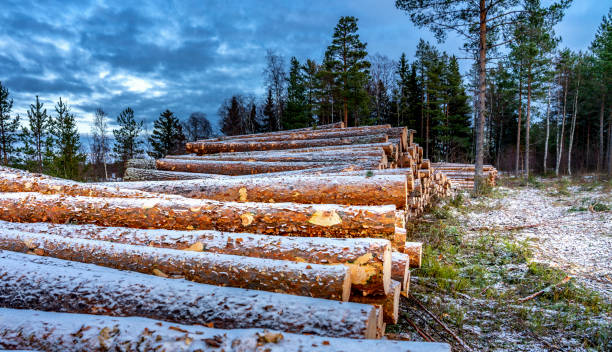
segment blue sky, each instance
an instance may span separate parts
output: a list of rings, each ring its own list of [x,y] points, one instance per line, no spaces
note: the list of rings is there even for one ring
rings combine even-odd
[[[15,102],[14,112],[24,116],[29,105],[38,93],[50,113],[59,96],[67,100],[76,116],[80,133],[87,133],[94,109],[101,106],[113,120],[121,110],[130,105],[135,111],[136,117],[150,124],[164,109],[170,109],[183,119],[195,111],[206,112],[213,123],[217,120],[216,112],[222,100],[236,93],[260,95],[264,93],[262,74],[266,49],[273,49],[287,57],[321,59],[339,17],[345,15],[358,16],[361,38],[367,43],[370,54],[379,53],[395,60],[403,51],[412,59],[419,38],[435,41],[429,32],[415,27],[404,13],[396,9],[392,0],[379,1],[373,0],[333,1],[328,0],[290,1],[271,0],[265,1],[89,1],[73,0],[55,1],[1,0],[3,9],[0,13],[0,81],[8,87]],[[608,11],[610,3],[599,0],[575,0],[562,23],[557,26],[557,34],[563,37],[562,46],[577,50],[587,49],[602,18]],[[439,48],[452,53],[459,53],[460,41],[450,36]]]

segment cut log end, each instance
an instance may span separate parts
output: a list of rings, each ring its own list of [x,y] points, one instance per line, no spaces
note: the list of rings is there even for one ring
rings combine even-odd
[[[392,251],[390,245],[388,249],[384,252],[383,263],[383,281],[385,290],[385,294],[389,293],[392,276]]]
[[[371,309],[368,317],[366,326],[365,337],[367,339],[376,339],[377,337],[378,330],[377,315],[377,309]]]
[[[350,297],[351,291],[351,278],[350,271],[347,267],[346,275],[344,277],[342,288],[342,301],[344,302],[348,302]]]
[[[410,268],[420,268],[422,259],[422,242],[405,242],[403,253],[408,254],[410,258]]]

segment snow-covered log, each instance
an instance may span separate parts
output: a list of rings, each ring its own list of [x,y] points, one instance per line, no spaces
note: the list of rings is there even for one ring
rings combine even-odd
[[[386,295],[379,295],[365,296],[355,295],[351,296],[351,302],[380,305],[383,309],[383,314],[384,322],[388,324],[397,324],[399,313],[399,307],[400,295],[402,284],[392,279],[390,292]]]
[[[226,136],[221,136],[207,139],[199,140],[198,141],[208,142],[209,141],[216,141],[231,140],[236,139],[238,140],[247,139],[264,136],[272,136],[283,135],[289,131],[293,132],[304,131],[304,132],[313,131],[341,129],[345,128],[343,121],[338,123],[326,124],[324,125],[294,129],[286,131],[279,131],[269,132],[254,134],[249,134]]]
[[[37,193],[0,193],[0,220],[19,222],[39,222],[93,224],[104,226],[116,226],[138,228],[153,228],[183,230],[199,229],[238,232],[250,232],[275,235],[291,235],[305,237],[359,237],[392,238],[395,230],[395,206],[352,206],[321,204],[312,205],[289,203],[247,203],[223,202],[176,197],[172,199],[116,198],[78,197],[59,195],[44,195]]]
[[[227,330],[190,325],[178,324],[138,317],[114,317],[0,308],[0,337],[0,348],[75,352],[88,351],[173,351],[282,352],[300,351],[319,352],[358,351],[431,352],[451,352],[448,344],[407,341],[375,340],[324,337],[311,335],[300,335],[273,330],[257,329],[243,329]]]
[[[403,253],[409,255],[410,259],[410,268],[420,268],[422,259],[422,242],[406,242],[403,249]]]
[[[338,165],[337,163],[329,162],[272,162],[250,161],[230,161],[208,160],[159,159],[156,161],[158,170],[203,173],[228,175],[229,176],[258,174],[318,168]],[[339,165],[357,165],[362,168],[373,169],[379,169],[381,160],[369,160],[347,160]]]
[[[155,169],[155,160],[153,159],[145,159],[139,158],[141,159],[129,159],[126,163],[126,168],[131,168],[150,169]]]
[[[206,178],[215,178],[224,177],[223,175],[182,172],[176,172],[152,169],[126,168],[123,179],[125,181],[142,181],[173,180],[190,180]],[[113,186],[119,186],[119,183],[112,183],[108,182],[104,185]]]
[[[387,163],[387,156],[381,148],[377,150],[366,149],[346,150],[297,153],[289,153],[282,151],[270,151],[262,153],[252,152],[233,153],[211,154],[201,156],[192,154],[182,155],[169,155],[164,158],[169,159],[192,160],[242,161],[275,162],[306,162],[329,163],[347,163],[356,160],[361,162],[366,161],[383,163]]]
[[[407,188],[407,178],[403,175],[383,175],[370,177],[356,176],[314,175],[304,175],[300,177],[272,178],[227,178],[221,179],[213,178],[209,179],[176,181],[136,182],[123,182],[116,185],[121,188],[178,195],[193,198],[245,202],[290,202],[306,204],[382,205],[393,204],[400,209],[406,208],[407,194],[412,190]]]
[[[117,243],[44,234],[38,234],[4,229],[0,229],[0,249],[86,263],[99,265],[111,268],[138,272],[166,277],[180,277],[190,281],[214,285],[252,289],[320,298],[348,301],[350,293],[351,280],[348,267],[340,265],[326,265],[247,257],[206,252],[188,251]]]
[[[226,152],[240,152],[262,150],[269,150],[292,149],[312,147],[361,144],[378,143],[387,142],[388,138],[386,134],[371,134],[373,135],[354,137],[321,139],[299,140],[290,140],[262,142],[257,141],[251,142],[248,141],[234,140],[215,142],[191,142],[186,144],[186,149],[188,153],[204,154],[208,154]]]
[[[138,229],[115,227],[102,227],[94,225],[79,225],[36,223],[16,223],[0,221],[0,228],[22,232],[48,234],[69,238],[105,241],[135,245],[226,254],[250,257],[292,261],[319,264],[343,264],[350,268],[352,289],[360,294],[387,294],[391,278],[391,246],[388,240],[368,238],[354,238],[350,239],[330,238],[278,236],[212,231],[183,231],[148,229]]]
[[[198,324],[230,329],[239,328],[266,328],[298,333],[307,333],[324,336],[362,338],[372,338],[376,336],[375,308],[370,305],[321,299],[228,287],[222,287],[117,270],[94,265],[4,251],[0,251],[0,306],[23,309],[30,309],[61,312],[123,316],[139,316],[184,324]]]

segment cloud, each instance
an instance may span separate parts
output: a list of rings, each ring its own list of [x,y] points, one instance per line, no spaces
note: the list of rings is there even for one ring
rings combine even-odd
[[[412,59],[418,39],[434,40],[428,31],[415,28],[404,13],[394,8],[393,1],[358,0],[347,2],[333,2],[321,0],[297,1],[181,1],[162,0],[143,3],[114,0],[67,0],[63,1],[5,0],[0,20],[0,81],[9,88],[15,101],[14,111],[23,115],[37,93],[51,107],[60,95],[67,100],[78,117],[81,132],[89,132],[89,122],[96,107],[101,107],[113,118],[130,105],[135,111],[136,117],[150,123],[166,108],[185,119],[192,111],[204,111],[215,121],[217,109],[225,98],[235,93],[254,94],[262,92],[264,60],[267,48],[271,48],[288,57],[321,59],[339,17],[345,15],[358,16],[361,39],[367,42],[370,53],[380,53],[396,59],[404,51]],[[606,10],[603,5],[585,5],[581,0],[575,15],[568,16],[570,25],[559,26],[560,35],[568,34],[574,46],[582,39],[584,49],[591,39],[593,33],[574,33],[573,28],[583,21],[596,27]],[[461,44],[452,36],[440,48],[456,53]]]

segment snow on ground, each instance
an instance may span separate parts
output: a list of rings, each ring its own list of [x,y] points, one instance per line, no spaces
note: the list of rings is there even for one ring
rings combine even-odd
[[[552,188],[499,188],[503,195],[500,199],[487,199],[487,205],[482,212],[469,212],[464,218],[466,228],[473,230],[490,228],[496,231],[514,231],[516,240],[527,241],[533,251],[535,260],[560,268],[588,287],[600,292],[603,297],[612,298],[612,210],[612,194],[603,190],[602,186],[591,189],[579,186],[573,186],[556,190]],[[475,231],[468,231],[476,236]]]

